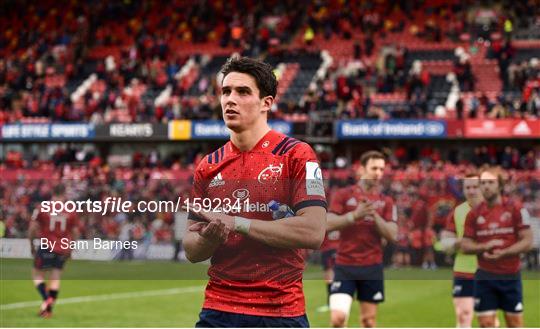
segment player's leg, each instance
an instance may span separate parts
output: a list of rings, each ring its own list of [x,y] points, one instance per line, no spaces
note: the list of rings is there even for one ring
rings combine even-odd
[[[497,286],[500,296],[500,307],[504,312],[507,327],[524,327],[523,318],[523,308],[522,285],[521,277],[514,280],[500,280],[497,282]]]
[[[495,310],[491,311],[481,312],[477,312],[477,316],[478,322],[480,327],[485,328],[492,328],[496,327],[496,319],[497,315]]]
[[[512,328],[520,328],[524,327],[523,314],[524,313],[515,313],[505,312],[504,314],[507,327]]]
[[[351,306],[353,301],[353,297],[355,289],[355,285],[354,281],[334,281],[331,286],[331,293],[329,301],[329,305],[331,314],[330,318],[331,326],[337,328],[343,328],[347,326],[348,320],[350,313]]]
[[[47,287],[45,281],[45,272],[39,269],[33,268],[32,273],[33,282],[35,287],[42,299],[42,303],[39,309],[38,315],[44,317],[48,317],[48,305],[47,300],[48,296]]]
[[[38,315],[44,317],[48,317],[48,305],[47,301],[48,295],[47,286],[45,280],[45,272],[50,264],[49,263],[48,258],[43,254],[47,252],[40,249],[38,249],[35,256],[34,261],[34,266],[32,270],[32,279],[35,286],[43,301],[41,305],[39,310]]]
[[[372,328],[376,326],[377,307],[379,303],[384,302],[384,287],[383,266],[381,265],[372,266],[366,267],[363,276],[366,279],[357,281],[358,299],[360,303],[360,309],[359,322],[363,327]]]
[[[348,320],[353,299],[354,293],[356,289],[356,282],[352,278],[345,267],[343,266],[336,265],[334,269],[334,279],[330,288],[331,295],[330,296],[329,303],[331,315],[330,320],[332,327],[346,327]]]
[[[49,278],[49,292],[48,296],[51,300],[51,307],[53,303],[54,304],[58,296],[60,288],[60,283],[62,271],[62,269],[54,268],[56,269],[52,269]]]
[[[376,327],[376,323],[377,309],[378,304],[369,302],[360,302],[360,310],[359,323],[365,328],[372,328]]]
[[[58,297],[59,292],[60,288],[60,283],[62,272],[67,256],[58,254],[54,254],[54,258],[53,267],[51,270],[49,277],[49,291],[47,300],[48,308],[48,312],[52,314],[52,309]]]
[[[496,327],[497,310],[499,302],[498,301],[498,297],[491,280],[483,279],[478,279],[478,271],[476,276],[474,286],[475,310],[480,327]]]
[[[460,328],[470,328],[472,325],[473,316],[474,312],[474,297],[457,297],[452,299],[455,307],[456,320],[456,326]]]
[[[43,300],[47,300],[47,288],[45,282],[45,275],[44,271],[41,270],[36,268],[32,268],[32,277],[34,285],[39,293]]]
[[[474,280],[472,279],[454,278],[453,287],[453,301],[455,310],[456,318],[456,326],[463,328],[470,328],[472,325],[473,316],[474,312]]]

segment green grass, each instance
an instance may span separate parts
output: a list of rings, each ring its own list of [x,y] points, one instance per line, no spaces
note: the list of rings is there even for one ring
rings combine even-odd
[[[31,261],[1,259],[0,304],[0,327],[192,327],[196,321],[203,301],[203,290],[205,283],[205,265],[177,264],[169,262],[139,262],[129,263],[107,262],[72,261],[68,264],[53,317],[49,319],[42,319],[36,316],[37,305],[13,308],[5,305],[31,301],[38,303],[39,299],[30,279]],[[455,327],[451,295],[451,274],[450,270],[426,271],[409,269],[400,271],[390,270],[386,272],[386,302],[381,305],[377,325],[385,327]],[[317,313],[316,308],[326,302],[326,291],[324,282],[320,280],[321,274],[317,267],[311,266],[307,271],[304,282],[308,314],[312,327],[327,327],[329,323],[329,313]],[[540,327],[540,282],[537,272],[524,274],[525,326]],[[111,294],[117,298],[91,301],[71,298]],[[354,303],[349,326],[358,326],[358,305]],[[149,297],[135,297],[130,293],[153,291]]]

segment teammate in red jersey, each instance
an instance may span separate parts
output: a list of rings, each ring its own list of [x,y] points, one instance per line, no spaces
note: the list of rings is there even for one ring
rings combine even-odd
[[[379,182],[383,176],[385,165],[385,158],[379,151],[368,151],[361,156],[360,181],[356,185],[339,190],[332,198],[328,216],[327,231],[341,229],[341,238],[337,253],[334,279],[331,287],[330,306],[332,327],[346,327],[355,291],[360,302],[360,323],[365,327],[374,327],[376,323],[377,304],[384,301],[383,265],[382,264],[383,256],[381,240],[383,238],[390,242],[396,242],[397,236],[397,213],[392,199],[381,194],[379,190]]]
[[[480,326],[485,327],[494,327],[496,323],[496,310],[501,308],[504,312],[507,327],[523,327],[523,309],[522,286],[520,271],[520,254],[529,251],[532,246],[532,231],[529,225],[529,213],[517,203],[506,200],[502,197],[503,180],[501,172],[494,167],[483,171],[480,177],[480,188],[485,201],[469,212],[465,221],[464,235],[461,245],[463,252],[471,254],[477,254],[478,264],[478,269],[475,275],[475,308]]]
[[[196,168],[189,212],[188,229],[183,243],[187,258],[194,263],[212,258],[203,309],[196,327],[308,327],[302,284],[304,261],[301,249],[319,249],[325,235],[326,203],[321,172],[314,152],[310,146],[271,129],[267,122],[267,115],[273,104],[277,88],[277,82],[270,65],[250,58],[231,58],[223,67],[221,104],[225,123],[231,132],[230,141],[204,158]],[[197,209],[197,202],[210,203],[213,211]],[[277,203],[281,204],[278,211],[271,210]]]
[[[74,214],[61,213],[54,216],[40,211],[37,208],[33,213],[29,228],[29,236],[31,252],[34,257],[34,265],[32,273],[33,281],[43,300],[39,311],[39,315],[46,318],[51,316],[53,306],[58,296],[62,271],[65,262],[70,256],[69,242],[77,239],[79,235],[78,220]],[[45,281],[46,273],[48,273],[48,287]],[[56,200],[61,200],[61,197],[56,197]]]

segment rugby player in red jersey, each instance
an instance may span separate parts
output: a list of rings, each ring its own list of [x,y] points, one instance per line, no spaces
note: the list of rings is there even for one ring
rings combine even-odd
[[[523,308],[522,285],[520,271],[520,254],[529,251],[532,246],[532,231],[529,225],[529,213],[519,204],[506,200],[502,195],[503,182],[502,173],[496,168],[490,168],[482,171],[480,178],[480,188],[485,201],[481,203],[468,213],[465,221],[464,234],[461,244],[461,248],[464,253],[477,254],[478,264],[478,269],[475,275],[475,287],[474,291],[475,303],[475,310],[481,327],[496,327],[496,309],[503,309],[507,327],[523,327]]]
[[[77,239],[79,235],[78,222],[77,218],[74,214],[62,213],[56,215],[40,212],[37,208],[32,216],[29,228],[29,236],[31,252],[34,257],[34,266],[32,272],[33,281],[35,286],[43,300],[39,312],[40,317],[49,318],[52,314],[52,308],[58,296],[62,271],[66,260],[70,257],[70,253],[69,242]],[[62,197],[57,195],[54,200],[61,201]],[[48,287],[45,281],[45,277],[48,272]],[[46,241],[46,245],[41,243]],[[56,194],[62,194],[57,191]],[[37,239],[36,243],[33,242]]]
[[[384,301],[383,264],[382,239],[395,243],[397,238],[397,213],[391,197],[382,195],[379,189],[379,183],[383,176],[385,165],[385,159],[382,153],[375,151],[370,151],[363,154],[360,159],[360,180],[356,185],[338,190],[332,199],[327,220],[327,231],[341,230],[341,237],[337,252],[336,261],[330,299],[331,323],[332,327],[346,327],[355,291],[360,302],[360,323],[365,327],[374,327],[376,323],[377,305]]]
[[[270,65],[250,58],[230,58],[223,68],[221,103],[225,123],[231,132],[230,141],[204,158],[197,166],[189,211],[188,229],[183,243],[187,258],[192,262],[199,262],[210,258],[209,279],[197,327],[308,327],[302,283],[304,264],[302,249],[318,249],[325,237],[326,203],[321,172],[314,152],[309,145],[273,130],[268,126],[267,117],[276,96],[277,82]],[[291,208],[290,215],[275,219],[269,207],[272,201]],[[212,202],[211,211],[198,210],[196,202]]]

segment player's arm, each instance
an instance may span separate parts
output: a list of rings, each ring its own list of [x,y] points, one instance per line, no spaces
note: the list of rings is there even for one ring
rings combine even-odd
[[[518,231],[519,241],[508,247],[499,251],[505,256],[509,256],[520,255],[521,253],[525,253],[529,251],[533,246],[533,234],[531,228],[525,228]]]
[[[37,218],[39,214],[36,209],[32,215],[29,225],[28,231],[28,235],[30,246],[30,250],[32,255],[34,255],[36,251],[33,242],[38,236],[38,234],[40,226],[39,222]]]
[[[326,208],[319,206],[308,206],[297,211],[297,215],[293,217],[289,217],[274,221],[252,220],[248,231],[243,233],[249,237],[273,247],[295,249],[301,248],[308,249],[318,249],[324,240],[326,223]]]
[[[377,212],[373,210],[372,216],[374,217],[375,227],[380,236],[387,240],[389,242],[396,243],[397,239],[398,227],[396,221],[387,221]]]
[[[490,251],[495,248],[501,246],[503,242],[497,239],[488,241],[484,243],[479,243],[472,239],[467,237],[463,237],[461,241],[461,250],[466,254],[479,254]]]
[[[398,226],[397,223],[397,209],[391,200],[388,199],[385,203],[385,206],[382,212],[382,215],[377,211],[373,209],[370,214],[374,219],[375,227],[380,236],[389,242],[393,243],[397,243]]]
[[[355,223],[355,221],[366,216],[371,213],[373,209],[371,204],[362,201],[357,207],[354,211],[348,212],[341,215],[331,212],[327,213],[327,217],[326,230],[328,232],[336,230],[340,230]]]
[[[335,213],[329,212],[327,214],[327,218],[326,231],[329,232],[337,230],[340,230],[348,226],[353,224],[355,222],[355,218],[353,214],[353,212],[349,212],[342,215],[339,215]]]

